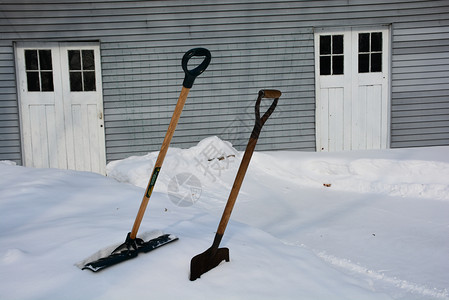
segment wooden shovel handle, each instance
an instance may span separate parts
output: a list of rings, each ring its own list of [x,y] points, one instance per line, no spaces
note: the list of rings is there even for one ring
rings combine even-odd
[[[281,95],[281,92],[276,90],[261,90],[255,106],[256,120],[254,128],[245,151],[232,188],[216,233],[216,237],[218,244],[226,228],[235,203],[244,178],[257,142],[262,127],[274,110]],[[259,111],[260,103],[262,98],[275,98],[269,109],[265,113],[261,119]]]
[[[171,120],[154,167],[139,209],[130,235],[130,239],[135,239],[148,204],[151,195],[162,165],[169,147],[172,138],[185,103],[190,89],[186,88],[183,86],[176,106]]]
[[[189,92],[197,76],[198,76],[204,72],[210,63],[211,57],[209,50],[202,48],[194,48],[185,53],[182,59],[182,67],[185,73],[185,77],[183,82],[183,86],[174,111],[164,139],[158,156],[151,176],[149,180],[148,184],[130,234],[130,239],[135,239],[137,235],[138,231],[155,184],[167,152],[185,103]],[[203,56],[205,57],[202,63],[195,68],[191,70],[188,69],[188,61],[195,56]]]

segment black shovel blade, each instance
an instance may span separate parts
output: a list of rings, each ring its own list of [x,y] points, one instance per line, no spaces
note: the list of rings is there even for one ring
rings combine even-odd
[[[217,248],[213,246],[204,252],[192,258],[191,265],[190,280],[193,281],[201,277],[201,275],[209,271],[219,265],[223,261],[229,262],[229,248]]]
[[[82,270],[87,269],[96,272],[130,259],[137,257],[140,252],[146,253],[158,248],[171,242],[178,240],[176,236],[168,234],[165,234],[150,240],[146,242],[143,241],[138,243],[134,247],[130,248],[123,247],[125,250],[121,251],[117,251],[120,247],[115,250],[109,255],[95,260],[87,263],[82,267]]]

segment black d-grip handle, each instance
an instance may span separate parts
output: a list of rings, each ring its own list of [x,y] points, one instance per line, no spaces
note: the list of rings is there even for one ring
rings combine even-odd
[[[185,53],[182,59],[182,67],[185,73],[185,77],[183,82],[183,86],[190,89],[193,85],[195,78],[205,71],[209,64],[211,60],[211,56],[210,51],[204,48],[195,48],[190,50]],[[193,56],[200,57],[204,56],[205,57],[202,63],[198,66],[192,70],[188,70],[188,62]]]
[[[276,107],[279,98],[282,94],[280,91],[276,90],[260,90],[259,93],[258,98],[255,105],[255,125],[251,135],[251,138],[258,139],[259,135],[261,131],[262,127],[270,116]],[[262,98],[269,98],[274,99],[271,105],[262,117],[261,119],[260,114],[260,105]]]

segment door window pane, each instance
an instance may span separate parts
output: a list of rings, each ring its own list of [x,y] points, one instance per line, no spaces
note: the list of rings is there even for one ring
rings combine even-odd
[[[84,50],[82,51],[83,63],[83,70],[95,70],[94,57],[94,51],[92,50]]]
[[[359,45],[358,46],[359,51],[358,60],[359,58],[358,65],[359,73],[382,72],[382,32],[374,32],[370,33],[360,33],[358,41]]]
[[[344,48],[343,35],[325,35],[320,37],[320,75],[340,75],[344,73],[344,54],[343,56]]]
[[[333,36],[332,37],[332,53],[335,54],[343,54],[343,36],[341,35],[335,35]]]
[[[371,56],[371,72],[381,72],[382,70],[382,53],[372,53]]]
[[[40,87],[39,72],[27,72],[27,79],[28,91],[31,92],[38,92],[40,91]]]
[[[37,50],[25,50],[25,60],[26,70],[38,70],[38,59]]]
[[[43,91],[52,91],[54,90],[53,81],[53,72],[41,72],[42,90]]]
[[[39,57],[40,69],[43,70],[52,70],[52,65],[51,50],[39,50]]]
[[[359,54],[358,56],[359,62],[358,67],[359,65],[359,73],[368,73],[369,71],[369,54]]]
[[[331,36],[320,36],[320,55],[324,55],[331,54]]]
[[[81,62],[80,51],[78,50],[70,50],[68,51],[69,63],[69,69],[70,71],[75,70],[81,70]]]
[[[359,52],[369,52],[370,47],[369,44],[369,33],[360,33],[359,36]]]
[[[84,77],[84,91],[95,91],[95,72],[85,72],[83,73]]]
[[[80,72],[70,72],[70,90],[73,91],[83,91],[82,80],[82,73]]]
[[[320,59],[320,75],[331,75],[331,57],[329,56],[321,56]]]
[[[380,32],[375,32],[371,34],[371,51],[382,51],[382,33]]]
[[[95,72],[95,63],[94,50],[68,50],[69,67],[70,79],[70,89],[72,92],[91,91],[96,91]]]
[[[334,75],[338,75],[343,74],[343,64],[344,60],[343,56],[334,56],[333,59],[333,73]]]
[[[54,91],[53,79],[52,64],[52,59],[51,50],[34,49],[32,50],[25,50],[25,64],[27,80],[27,86],[29,92],[49,92]]]

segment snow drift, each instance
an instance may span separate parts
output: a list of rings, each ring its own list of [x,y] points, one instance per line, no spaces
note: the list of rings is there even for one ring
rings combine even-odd
[[[90,173],[63,170],[23,168],[8,162],[0,162],[0,299],[118,299],[132,297],[220,299],[448,299],[449,235],[449,167],[448,147],[331,153],[306,153],[295,151],[255,152],[221,246],[230,248],[231,262],[222,264],[191,283],[188,278],[190,259],[210,246],[243,153],[235,150],[231,144],[211,136],[190,149],[171,148],[167,155],[141,227],[142,231],[160,230],[177,235],[181,240],[97,274],[77,269],[74,264],[103,248],[123,241],[133,222],[157,153],[111,162],[107,167],[108,177]]]

